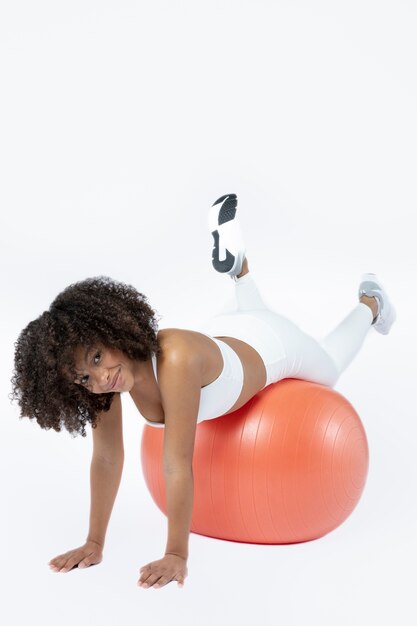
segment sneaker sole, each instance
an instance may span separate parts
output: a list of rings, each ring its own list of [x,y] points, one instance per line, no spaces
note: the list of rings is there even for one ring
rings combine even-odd
[[[244,251],[239,251],[236,255],[225,248],[226,255],[225,259],[220,260],[220,235],[218,227],[235,219],[237,208],[237,198],[236,194],[226,194],[215,201],[210,210],[209,217],[209,225],[214,243],[212,251],[212,264],[215,270],[221,273],[225,273],[232,276],[240,273],[244,256]]]

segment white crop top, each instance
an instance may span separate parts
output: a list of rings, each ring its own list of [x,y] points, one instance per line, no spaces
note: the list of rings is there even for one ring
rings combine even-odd
[[[221,352],[223,359],[223,368],[218,378],[211,383],[201,388],[199,408],[197,422],[218,417],[222,415],[226,412],[234,405],[240,394],[243,386],[243,380],[244,374],[242,364],[236,352],[226,343],[209,335],[206,335],[217,344]],[[153,422],[144,418],[146,423],[154,427],[165,427],[164,423]],[[152,355],[152,361],[155,377],[157,381],[157,361],[155,355]]]

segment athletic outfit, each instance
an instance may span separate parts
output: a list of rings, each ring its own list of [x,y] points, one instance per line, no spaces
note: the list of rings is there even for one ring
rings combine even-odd
[[[247,343],[259,353],[265,365],[267,376],[265,387],[284,378],[296,378],[318,383],[332,387],[360,349],[373,321],[373,315],[370,307],[359,302],[342,322],[323,341],[318,342],[285,317],[270,310],[262,299],[251,273],[235,280],[235,298],[224,310],[210,319],[195,330],[209,336],[218,346],[222,354],[224,366],[220,376],[214,381],[201,389],[200,403],[197,422],[222,416],[234,405],[239,396],[243,386],[243,368],[239,357],[231,347],[215,336],[233,337]],[[162,428],[166,425],[146,420],[149,425]],[[156,379],[156,357],[152,356],[152,361]]]
[[[305,333],[287,318],[270,310],[263,301],[250,272],[238,279],[245,256],[245,245],[237,217],[237,194],[227,194],[217,199],[209,210],[208,217],[209,230],[213,238],[212,263],[215,270],[232,277],[235,287],[235,294],[231,303],[222,311],[195,329],[211,338],[217,345],[223,357],[223,370],[217,379],[201,389],[200,401],[197,422],[219,417],[232,408],[241,393],[244,375],[242,364],[236,352],[227,343],[215,337],[231,337],[244,341],[258,352],[264,363],[267,375],[265,387],[284,378],[298,378],[332,387],[359,351],[371,326],[380,333],[387,335],[396,317],[396,312],[380,280],[372,273],[363,275],[358,294],[359,298],[363,295],[374,296],[378,304],[378,312],[375,320],[369,305],[359,302],[339,325],[320,342]],[[166,425],[145,420],[153,427],[162,427]],[[152,360],[155,376],[157,380],[156,356]]]

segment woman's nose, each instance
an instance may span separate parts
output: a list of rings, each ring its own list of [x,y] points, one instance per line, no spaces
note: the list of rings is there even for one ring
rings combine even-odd
[[[104,390],[106,390],[110,383],[110,374],[108,369],[102,369],[98,374],[97,379],[100,387]]]

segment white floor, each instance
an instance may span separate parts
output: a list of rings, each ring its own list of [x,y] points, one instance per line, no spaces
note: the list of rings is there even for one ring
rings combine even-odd
[[[104,626],[148,623],[198,625],[249,623],[321,626],[415,625],[416,501],[416,454],[415,355],[417,350],[414,237],[417,87],[415,73],[417,11],[410,3],[359,1],[346,3],[245,1],[175,2],[76,2],[66,6],[41,0],[2,6],[0,53],[8,61],[2,70],[4,138],[0,147],[2,168],[0,269],[2,282],[0,463],[3,506],[0,528],[2,558],[0,620],[9,626],[36,622],[48,626],[98,623]],[[103,562],[98,566],[61,575],[49,571],[49,559],[84,542],[88,531],[91,429],[85,439],[40,429],[36,422],[19,418],[18,406],[9,402],[14,342],[22,328],[44,311],[58,292],[72,282],[101,273],[134,285],[162,315],[161,327],[193,328],[229,296],[233,283],[211,270],[211,240],[205,223],[208,206],[221,194],[237,192],[250,267],[267,302],[319,339],[354,306],[361,272],[374,271],[382,278],[397,308],[399,318],[388,337],[371,330],[360,353],[335,386],[356,408],[366,429],[370,452],[369,476],[360,503],[343,525],[319,541],[287,546],[264,546],[222,541],[191,534],[189,573],[182,590],[174,582],[159,590],[138,589],[139,567],[164,555],[167,521],[149,496],[141,471],[139,449],[144,422],[128,396],[123,396],[125,451],[124,475],[109,526]]]

